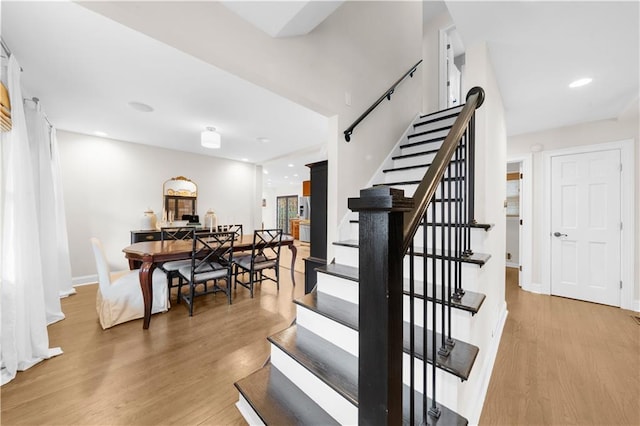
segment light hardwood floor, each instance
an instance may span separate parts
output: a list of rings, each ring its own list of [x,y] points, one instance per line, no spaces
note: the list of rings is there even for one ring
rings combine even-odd
[[[517,285],[517,270],[507,271],[506,297],[509,314],[504,330],[482,414],[480,425],[640,425],[640,327],[631,316],[639,314],[617,308],[558,297],[539,295],[521,291]]]
[[[61,346],[65,353],[18,374],[15,380],[1,388],[1,424],[56,425],[232,425],[245,423],[234,405],[238,395],[232,383],[260,368],[270,353],[265,337],[288,326],[296,313],[292,299],[303,294],[303,274],[297,272],[295,289],[291,286],[288,269],[282,269],[280,293],[269,282],[258,290],[254,299],[249,299],[247,290],[239,287],[230,307],[222,295],[197,298],[193,317],[189,318],[184,306],[175,306],[167,313],[153,316],[150,330],[142,331],[141,319],[101,331],[94,308],[96,286],[79,287],[77,295],[62,300],[66,319],[49,327],[51,346]],[[481,420],[481,425],[640,425],[640,327],[633,320],[629,311],[561,298],[522,293],[508,278],[507,295],[509,313]]]

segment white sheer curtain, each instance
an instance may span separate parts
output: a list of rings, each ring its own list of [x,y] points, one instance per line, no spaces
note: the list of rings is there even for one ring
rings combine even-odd
[[[47,309],[45,303],[45,287],[39,230],[39,213],[37,209],[40,204],[34,195],[39,194],[39,178],[34,180],[34,166],[25,118],[20,83],[20,66],[12,55],[8,62],[7,82],[12,108],[12,130],[1,134],[2,165],[1,220],[2,236],[0,297],[1,341],[1,383],[4,384],[13,379],[18,371],[27,369],[42,360],[62,353],[61,348],[50,348],[47,330]]]

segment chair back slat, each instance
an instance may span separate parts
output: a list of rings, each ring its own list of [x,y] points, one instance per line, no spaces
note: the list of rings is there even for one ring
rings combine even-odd
[[[195,232],[195,227],[189,226],[182,226],[178,227],[161,227],[161,241],[170,240],[187,240],[192,239]]]
[[[254,231],[254,235],[252,249],[252,264],[256,261],[269,261],[273,260],[278,261],[279,257],[282,238],[283,233],[282,229],[266,229],[262,230],[258,230]]]
[[[235,237],[235,233],[231,232],[198,232],[194,234],[192,249],[192,274],[196,274],[200,271],[208,268],[215,264],[225,267],[231,267],[231,263],[233,259],[233,245]]]

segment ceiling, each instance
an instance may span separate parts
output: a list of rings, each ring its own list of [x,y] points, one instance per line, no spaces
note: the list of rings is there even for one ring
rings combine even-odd
[[[512,135],[604,119],[616,118],[639,98],[640,2],[589,1],[585,2],[567,1],[557,2],[535,1],[507,2],[451,1],[446,4],[466,47],[477,41],[486,40],[505,108],[508,134]],[[593,79],[591,84],[574,90],[568,87],[571,81],[588,76]]]
[[[3,1],[1,5],[2,36],[23,67],[22,80],[25,95],[39,97],[47,115],[57,128],[87,134],[102,130],[111,138],[200,154],[263,164],[273,185],[296,184],[309,174],[304,164],[326,158],[327,120],[321,115],[74,3],[64,1],[50,2],[21,2]],[[508,131],[510,135],[602,119],[615,118],[638,98],[639,2],[448,2],[430,1],[424,3],[424,17],[427,21],[448,9],[465,46],[486,39],[505,106]],[[273,37],[307,33],[336,9],[342,2],[227,2],[222,4]],[[222,149],[208,150],[200,146],[200,132],[207,126],[215,126],[222,136]],[[567,88],[570,81],[583,76],[593,77],[593,84],[574,90]],[[154,108],[153,112],[142,112],[130,107],[129,102],[141,102]]]

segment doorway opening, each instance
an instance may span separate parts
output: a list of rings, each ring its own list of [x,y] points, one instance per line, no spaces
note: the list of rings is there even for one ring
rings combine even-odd
[[[281,228],[283,230],[283,234],[292,234],[291,224],[291,220],[298,217],[298,195],[288,195],[286,196],[279,196],[276,198],[277,212],[277,228]]]
[[[520,229],[523,222],[520,215],[521,209],[521,180],[522,174],[521,170],[522,162],[513,162],[507,164],[506,187],[506,242],[505,265],[507,269],[506,273],[511,276],[517,276],[517,283],[521,288],[520,272],[521,266],[520,262],[521,244],[521,234]]]
[[[460,105],[464,102],[462,90],[465,65],[465,50],[460,36],[455,26],[450,26],[440,30],[440,69],[439,73],[440,91],[439,99],[440,101],[440,109],[446,109]]]

